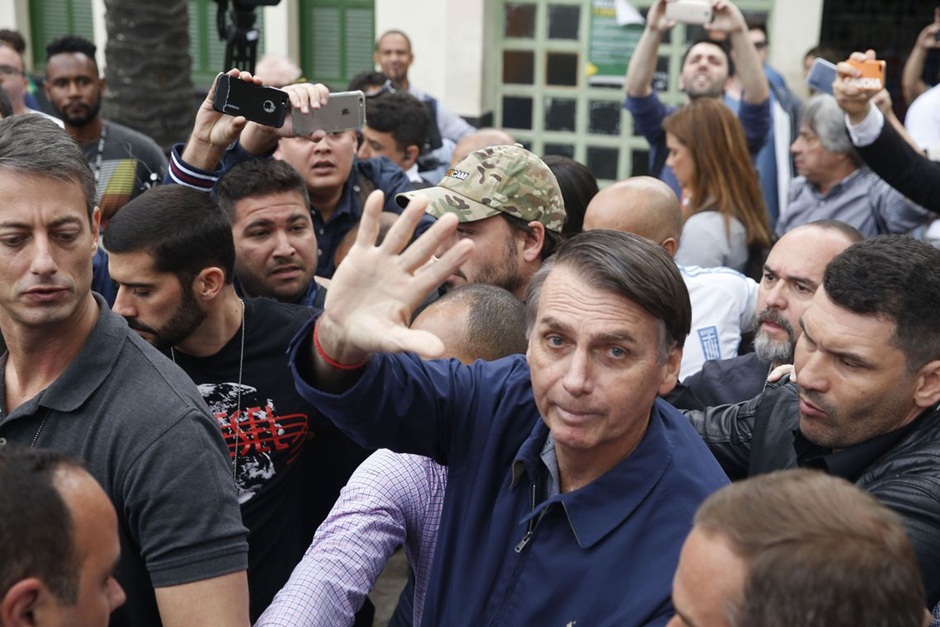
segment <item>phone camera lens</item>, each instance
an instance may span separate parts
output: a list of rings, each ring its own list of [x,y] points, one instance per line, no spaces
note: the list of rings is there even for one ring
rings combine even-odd
[[[268,113],[273,113],[276,108],[274,102],[271,100],[265,100],[263,103],[263,110]]]

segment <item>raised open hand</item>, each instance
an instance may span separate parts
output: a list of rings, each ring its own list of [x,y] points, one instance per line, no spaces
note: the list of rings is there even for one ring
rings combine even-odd
[[[343,364],[360,364],[370,353],[413,351],[424,357],[436,357],[443,353],[443,343],[430,332],[409,329],[412,313],[424,299],[467,259],[474,245],[468,240],[461,240],[435,261],[433,254],[455,231],[458,221],[454,214],[445,214],[427,231],[408,247],[415,227],[424,214],[428,200],[419,197],[412,200],[379,246],[375,245],[379,227],[378,218],[383,206],[384,196],[380,190],[368,196],[355,243],[333,277],[317,332],[320,346],[334,361]]]

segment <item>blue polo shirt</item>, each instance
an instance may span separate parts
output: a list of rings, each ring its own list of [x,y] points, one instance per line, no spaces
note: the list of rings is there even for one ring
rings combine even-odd
[[[666,402],[656,400],[645,436],[633,452],[610,471],[581,489],[544,499],[539,495],[548,478],[541,454],[549,433],[535,406],[527,362],[520,356],[465,366],[456,361],[424,361],[412,354],[373,356],[355,386],[340,395],[322,394],[299,375],[296,361],[309,351],[310,327],[300,332],[291,347],[291,365],[298,391],[359,444],[430,456],[449,467],[449,480],[423,621],[431,625],[664,625],[672,615],[671,584],[682,543],[689,532],[695,510],[705,497],[727,483],[727,478],[688,421]]]

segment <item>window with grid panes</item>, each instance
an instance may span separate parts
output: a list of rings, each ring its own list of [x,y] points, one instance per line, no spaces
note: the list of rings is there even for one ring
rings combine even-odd
[[[45,62],[45,46],[52,41],[64,35],[77,35],[94,42],[94,30],[91,0],[46,0],[42,2],[30,2],[29,7],[31,30],[31,47],[26,50],[26,57],[32,59],[31,68],[41,73]]]
[[[344,90],[352,77],[361,72],[373,69],[373,54],[375,34],[374,0],[299,0],[301,55],[300,63],[305,75],[311,80],[328,85],[332,91]]]
[[[539,155],[557,154],[573,158],[587,165],[603,185],[631,176],[646,174],[648,170],[648,146],[644,138],[634,134],[631,117],[622,107],[624,96],[622,85],[591,85],[588,74],[588,60],[594,11],[612,10],[614,0],[499,0],[497,49],[494,59],[498,81],[493,105],[495,126],[505,128],[525,146]],[[699,34],[679,24],[669,33],[660,47],[655,83],[664,102],[678,104],[685,100],[675,85],[685,44]],[[735,4],[747,15],[769,14],[774,0],[743,0]],[[645,14],[652,0],[632,0],[631,4]],[[642,27],[633,27],[635,39]],[[631,37],[625,28],[624,37]]]

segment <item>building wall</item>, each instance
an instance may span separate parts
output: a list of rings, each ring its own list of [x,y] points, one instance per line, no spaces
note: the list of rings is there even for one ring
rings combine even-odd
[[[423,90],[437,97],[447,106],[461,115],[475,119],[484,113],[484,66],[488,63],[484,48],[487,40],[486,0],[441,1],[437,0],[375,0],[377,36],[391,28],[405,32],[411,40],[415,61],[409,72],[409,79]]]
[[[818,44],[823,12],[823,0],[787,0],[775,2],[769,34],[770,47],[769,56],[770,64],[781,72],[794,93],[800,96],[807,96],[808,92],[803,79],[803,59],[806,51]]]
[[[404,31],[412,38],[415,60],[410,76],[415,83],[461,115],[475,119],[492,112],[496,62],[494,55],[502,18],[497,0],[375,0],[376,34],[395,27]],[[802,59],[804,51],[817,44],[823,12],[823,0],[785,0],[777,3],[771,17],[771,62],[798,92],[802,87]],[[297,57],[300,49],[297,30],[298,0],[282,0],[278,6],[263,8],[266,52]],[[29,37],[29,0],[0,1],[0,25],[15,27]],[[90,0],[94,15],[95,41],[101,51],[105,49],[104,0]]]

